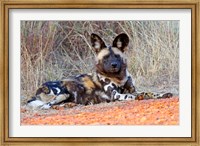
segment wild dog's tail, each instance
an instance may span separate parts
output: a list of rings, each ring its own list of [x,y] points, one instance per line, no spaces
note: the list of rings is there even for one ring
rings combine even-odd
[[[52,104],[56,104],[63,101],[68,99],[70,97],[69,93],[66,88],[62,87],[62,82],[60,81],[49,81],[44,83],[37,89],[36,93],[31,99],[27,101],[27,105],[34,108],[39,108],[41,107],[46,109],[50,108]]]
[[[135,92],[134,94],[136,98],[134,99],[138,100],[151,99],[159,99],[166,98],[170,98],[174,95],[171,93],[162,93],[164,94],[160,93],[146,92]]]

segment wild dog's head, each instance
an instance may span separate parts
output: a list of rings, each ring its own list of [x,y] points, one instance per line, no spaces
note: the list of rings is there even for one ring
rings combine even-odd
[[[118,78],[123,78],[126,68],[126,58],[124,57],[124,53],[127,49],[128,43],[129,43],[129,39],[127,35],[124,33],[120,34],[114,39],[112,46],[106,46],[104,42],[99,36],[95,34],[91,34],[91,40],[92,46],[97,55],[96,58],[96,68],[97,72],[103,75],[109,76],[112,77],[118,76]]]

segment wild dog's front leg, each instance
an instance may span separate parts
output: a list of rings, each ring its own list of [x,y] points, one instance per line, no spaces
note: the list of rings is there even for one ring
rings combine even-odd
[[[112,91],[111,98],[114,100],[131,100],[136,98],[136,96],[132,93],[135,93],[135,88],[133,80],[130,75],[129,77],[128,75],[128,78],[126,82],[122,88],[121,86],[122,90],[121,93],[120,93],[115,90]]]
[[[126,100],[135,99],[135,97],[132,93],[136,92],[135,91],[135,88],[133,82],[132,83],[132,78],[129,76],[124,86],[120,87],[119,87],[113,82],[108,79],[104,79],[102,82],[104,91],[111,101],[118,100]]]
[[[112,99],[115,100],[133,100],[137,97],[135,95],[131,94],[121,94],[115,90],[113,90],[111,96]]]
[[[159,99],[166,98],[170,98],[174,95],[171,93],[163,93],[165,94],[160,93],[146,92],[142,92],[140,93],[135,93],[136,95],[136,100],[142,100],[146,99],[144,100],[151,99]]]
[[[127,81],[124,86],[124,90],[123,93],[129,93],[134,95],[136,100],[151,99],[167,98],[169,98],[173,96],[173,94],[171,93],[164,93],[164,94],[149,92],[137,92],[135,89],[134,83],[132,78],[130,77],[132,76],[129,76]]]
[[[131,76],[128,76],[128,78],[124,86],[123,87],[123,93],[127,93],[131,94],[135,92],[136,92],[135,85],[134,87],[134,82]]]

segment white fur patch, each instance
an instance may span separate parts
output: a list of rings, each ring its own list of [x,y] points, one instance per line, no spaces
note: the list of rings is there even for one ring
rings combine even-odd
[[[105,82],[105,77],[104,77],[99,74],[98,75],[98,76],[100,80],[101,81]]]
[[[120,48],[122,47],[122,42],[118,40],[117,43],[117,47]]]
[[[75,100],[76,102],[77,100],[77,92],[73,92],[73,93]]]
[[[35,106],[35,108],[40,106],[45,105],[43,104],[45,103],[40,100],[35,100],[30,102],[27,104],[27,105],[34,108]]]
[[[58,88],[54,88],[57,90],[57,94],[60,93],[61,90]]]
[[[97,60],[102,60],[104,56],[108,55],[109,54],[109,50],[106,48],[104,49],[103,49],[99,52],[97,56]]]
[[[55,95],[53,91],[54,90],[50,90],[50,93],[47,95]]]
[[[95,42],[94,47],[95,49],[99,49],[100,47],[100,43],[99,42]]]
[[[112,84],[118,85],[117,84],[111,81],[110,82],[110,83],[104,86],[104,91],[107,91],[108,89],[108,87],[114,88],[114,86]],[[98,74],[98,76],[100,80],[101,81],[106,82],[105,79],[106,81],[106,77],[102,76]]]
[[[77,92],[73,92],[75,99],[77,96]]]
[[[136,96],[135,96],[131,94],[121,94],[116,91],[114,92],[116,92],[114,96],[114,99],[121,100],[135,100]],[[119,95],[119,99],[118,97]],[[126,97],[126,98],[125,99],[125,97]]]
[[[50,93],[47,95],[55,95],[53,91],[54,90],[50,90]],[[58,88],[53,88],[57,90],[57,94],[59,94],[61,90]]]
[[[107,91],[108,89],[108,87],[114,88],[113,84],[112,86],[113,82],[108,83],[110,84],[104,86],[104,90]]]
[[[51,106],[48,104],[44,104],[43,107],[42,105],[40,109],[49,109]]]

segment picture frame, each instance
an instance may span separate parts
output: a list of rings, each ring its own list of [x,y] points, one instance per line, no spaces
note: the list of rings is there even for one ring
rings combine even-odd
[[[200,82],[198,74],[199,72],[199,44],[199,11],[200,13],[199,5],[199,1],[190,1],[185,0],[177,1],[160,1],[156,2],[152,1],[119,1],[113,0],[103,1],[103,0],[92,2],[94,1],[74,1],[70,0],[66,1],[58,1],[54,2],[47,0],[37,1],[39,0],[23,1],[15,0],[11,1],[3,0],[1,2],[1,13],[2,11],[1,20],[1,59],[1,92],[1,125],[2,132],[1,133],[1,145],[17,145],[15,144],[35,145],[54,144],[52,145],[59,144],[68,145],[72,144],[83,145],[92,145],[96,144],[103,145],[123,145],[127,144],[144,145],[150,144],[153,145],[199,145],[199,124],[198,126],[200,110],[198,105],[200,104],[198,87],[199,87]],[[126,137],[128,138],[120,137],[72,137],[68,138],[64,137],[53,137],[49,138],[41,137],[30,137],[26,138],[22,137],[9,137],[9,91],[9,82],[9,17],[9,10],[14,9],[73,9],[71,8],[84,9],[103,9],[101,8],[110,9],[129,9],[190,9],[192,17],[191,23],[192,49],[192,70],[191,68],[192,76],[192,81],[191,85],[192,87],[191,120],[191,137],[161,137],[163,138],[155,137]]]

